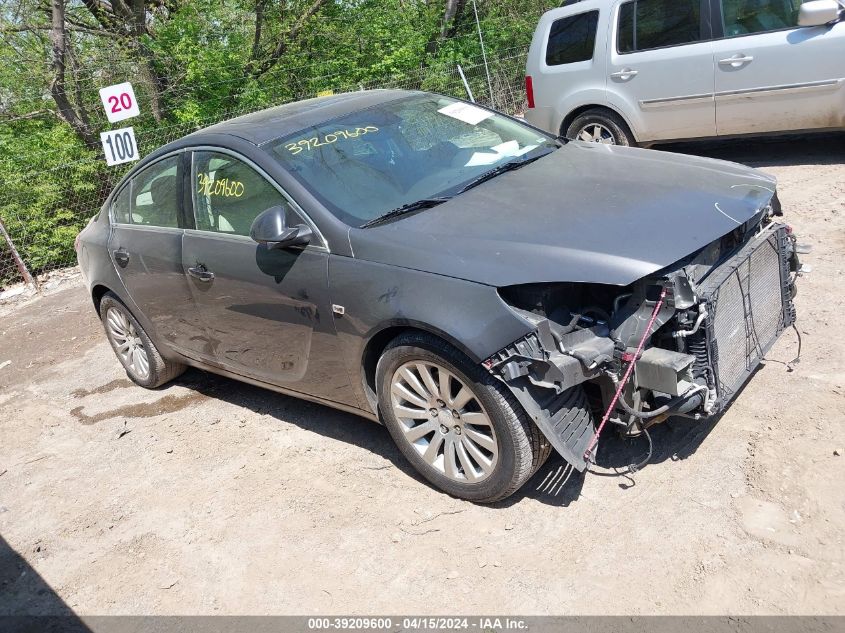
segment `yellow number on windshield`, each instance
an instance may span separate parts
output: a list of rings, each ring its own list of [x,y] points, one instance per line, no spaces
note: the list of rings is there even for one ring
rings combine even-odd
[[[318,147],[335,143],[340,139],[354,139],[369,133],[379,132],[379,128],[372,126],[366,126],[364,127],[358,127],[353,130],[348,129],[340,130],[320,136],[306,138],[285,144],[285,148],[294,155],[300,154],[303,150],[311,151]]]

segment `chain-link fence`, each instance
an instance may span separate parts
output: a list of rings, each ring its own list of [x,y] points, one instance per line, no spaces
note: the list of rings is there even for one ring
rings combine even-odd
[[[25,167],[0,164],[0,219],[6,231],[0,230],[0,291],[14,284],[38,282],[49,272],[75,264],[74,239],[90,217],[96,213],[113,187],[132,164],[108,167],[101,156],[57,164],[56,152],[50,146],[34,148]],[[462,66],[463,75],[476,101],[511,114],[521,114],[524,101],[524,72],[526,53],[522,51],[508,51],[485,64],[480,58]],[[189,123],[148,125],[135,129],[141,157],[167,143],[207,125],[274,105],[315,96],[315,86],[303,86],[292,95],[288,84],[284,94],[274,92],[271,85],[254,105]],[[420,89],[466,98],[467,94],[457,63],[442,63],[415,72],[352,85],[333,85],[330,78],[320,78],[322,85],[330,85],[333,93],[378,88]],[[110,73],[88,78],[86,89],[95,91],[100,87],[134,78],[130,76],[119,77],[119,70],[112,69]],[[100,130],[133,125],[134,118],[111,126],[103,118],[95,121]],[[144,86],[139,81],[135,94],[144,109]],[[171,100],[173,111],[181,107],[177,97]]]

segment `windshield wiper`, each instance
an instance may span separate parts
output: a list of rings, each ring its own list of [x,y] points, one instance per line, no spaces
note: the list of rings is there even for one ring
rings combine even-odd
[[[533,157],[520,160],[515,160],[504,163],[482,174],[475,179],[471,181],[458,191],[456,195],[463,193],[506,172],[512,171],[518,169],[547,155],[552,152],[546,152]]]
[[[451,196],[437,197],[425,198],[403,205],[384,214],[368,221],[360,226],[360,228],[367,228],[416,211],[433,207],[446,202],[451,199]]]

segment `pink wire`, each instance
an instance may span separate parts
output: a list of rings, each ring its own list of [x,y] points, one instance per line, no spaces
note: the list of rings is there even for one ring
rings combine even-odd
[[[600,434],[609,419],[624,388],[631,375],[642,350],[664,301],[667,291],[664,285],[646,329],[640,341],[636,351],[623,377],[618,386],[615,394],[609,406],[584,455],[585,460],[589,460],[590,454],[596,446]]]

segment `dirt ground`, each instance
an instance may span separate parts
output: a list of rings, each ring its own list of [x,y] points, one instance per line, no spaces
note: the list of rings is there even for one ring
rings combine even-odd
[[[402,460],[385,429],[372,422],[194,370],[158,392],[136,388],[124,377],[79,281],[67,283],[42,298],[0,308],[0,367],[0,423],[0,613],[159,614],[479,614],[845,614],[845,455],[845,295],[845,135],[817,138],[686,146],[675,149],[748,163],[777,175],[788,221],[813,252],[802,257],[814,270],[801,281],[797,301],[803,345],[801,361],[791,373],[783,363],[796,356],[796,335],[788,331],[727,413],[715,425],[676,421],[656,428],[654,462],[632,477],[613,473],[644,455],[644,440],[605,439],[596,473],[574,476],[561,487],[562,460],[554,457],[518,495],[495,507],[483,507],[452,499],[424,484]]]

